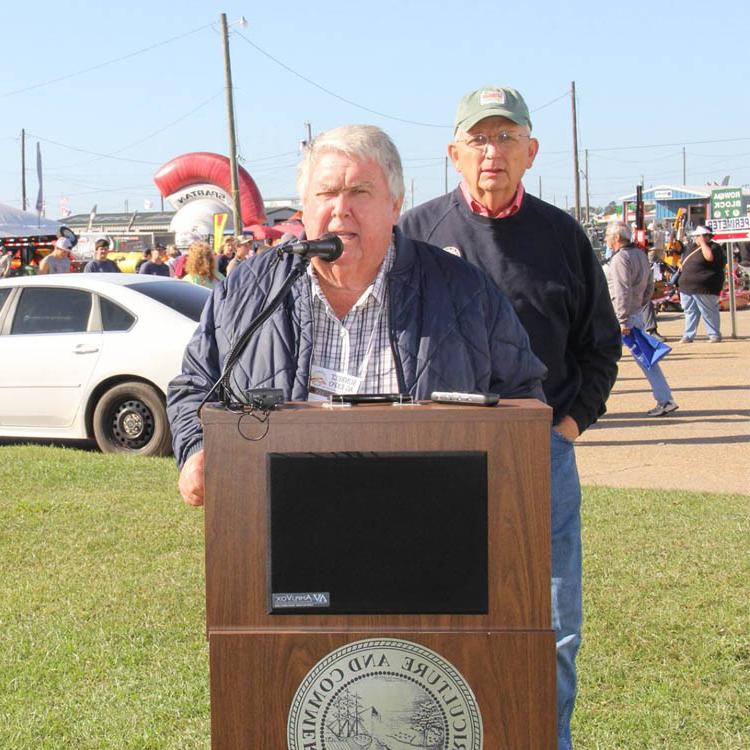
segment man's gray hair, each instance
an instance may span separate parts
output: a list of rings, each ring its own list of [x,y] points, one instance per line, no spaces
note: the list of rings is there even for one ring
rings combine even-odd
[[[357,159],[375,161],[381,168],[385,176],[391,197],[395,200],[402,200],[405,191],[402,166],[398,150],[387,134],[378,127],[367,125],[345,125],[323,132],[306,145],[297,169],[297,188],[300,199],[304,196],[310,177],[310,170],[321,154],[328,152],[338,152]]]
[[[608,235],[619,237],[623,242],[630,242],[632,238],[632,232],[630,227],[626,222],[620,221],[613,221],[608,223],[606,231]]]

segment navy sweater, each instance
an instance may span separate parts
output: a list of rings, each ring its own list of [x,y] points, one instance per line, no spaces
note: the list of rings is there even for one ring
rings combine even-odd
[[[518,214],[502,219],[488,218],[472,213],[460,192],[460,188],[405,213],[399,223],[406,236],[452,250],[487,272],[509,298],[529,336],[532,349],[550,371],[543,387],[548,403],[553,406],[555,424],[565,415],[573,417],[582,432],[604,412],[606,400],[617,376],[617,362],[621,354],[620,330],[613,311],[603,272],[580,225],[566,213],[526,193]]]

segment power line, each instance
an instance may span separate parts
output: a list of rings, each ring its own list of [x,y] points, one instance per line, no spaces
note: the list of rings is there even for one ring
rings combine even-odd
[[[43,142],[58,146],[66,149],[99,157],[133,163],[152,165],[159,165],[161,162],[148,161],[115,156],[110,154],[104,154],[61,143],[53,140],[44,138],[36,134],[28,133],[26,134]]]
[[[650,163],[654,161],[664,160],[676,157],[681,155],[681,152],[670,152],[669,154],[655,157],[648,157],[648,159],[632,160],[628,160],[618,159],[614,157],[603,156],[600,154],[595,154],[596,158],[623,164],[643,164],[644,160]]]
[[[51,168],[56,171],[94,163],[104,158],[111,158],[115,155],[130,149],[147,141],[183,121],[196,112],[210,103],[223,94],[222,90],[204,101],[183,115],[159,129],[142,138],[105,155],[97,156],[96,158],[82,162]]]
[[[445,129],[451,128],[447,125],[421,122],[387,114],[373,109],[357,103],[334,92],[300,73],[284,63],[263,49],[239,32],[235,31],[234,33],[241,38],[249,45],[275,63],[297,77],[333,97],[343,102],[362,110],[384,118],[404,123],[426,127]]]
[[[595,152],[608,151],[644,149],[666,147],[694,145],[737,142],[744,141],[749,141],[750,137],[742,137],[738,138],[721,139],[709,140],[704,140],[688,142],[687,141],[668,143],[641,145],[631,145],[589,149],[590,153]]]
[[[200,27],[122,56],[99,63],[81,70],[23,88],[10,91],[0,94],[0,98],[3,98],[26,92],[64,81],[83,74],[94,71],[115,63],[130,59],[141,54],[166,45],[196,33],[212,26],[212,24],[207,24]]]
[[[548,107],[564,98],[567,98],[570,94],[569,90],[552,100],[543,105],[531,110],[531,112],[537,112]]]

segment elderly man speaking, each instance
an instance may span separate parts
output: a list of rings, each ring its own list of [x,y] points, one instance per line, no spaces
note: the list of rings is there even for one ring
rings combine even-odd
[[[579,647],[582,616],[580,513],[581,497],[573,441],[600,416],[616,376],[621,349],[620,333],[599,263],[582,228],[568,214],[526,192],[521,180],[539,152],[539,142],[532,136],[529,110],[520,92],[510,87],[487,86],[467,93],[459,103],[454,123],[454,140],[448,146],[448,154],[463,179],[457,190],[410,210],[399,222],[405,236],[438,245],[485,270],[511,300],[530,338],[532,348],[550,371],[543,390],[554,411],[551,440],[552,532],[552,617],[557,636],[558,750],[571,750],[570,722],[576,694],[575,658]]]
[[[314,257],[307,273],[293,286],[289,298],[256,333],[233,370],[232,389],[239,393],[252,388],[280,388],[287,400],[308,400],[339,392],[382,393],[403,392],[424,400],[435,390],[496,393],[504,397],[543,397],[541,382],[546,370],[529,348],[528,338],[509,302],[481,271],[437,248],[405,238],[395,227],[405,193],[400,157],[389,137],[375,126],[342,126],[319,135],[305,151],[298,172],[298,188],[303,204],[303,222],[309,240],[330,232],[341,238],[344,253],[333,263]],[[264,306],[264,301],[276,293],[300,259],[287,254],[279,262],[272,251],[246,261],[215,289],[196,332],[186,350],[182,373],[169,385],[168,407],[176,459],[181,468],[179,488],[186,503],[202,505],[204,492],[203,436],[197,409],[218,379],[233,345]]]

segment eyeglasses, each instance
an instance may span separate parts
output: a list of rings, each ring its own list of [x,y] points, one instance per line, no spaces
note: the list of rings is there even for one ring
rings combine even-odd
[[[508,150],[518,144],[523,139],[530,139],[530,135],[502,131],[495,135],[489,135],[480,133],[463,140],[457,138],[457,141],[465,144],[474,149],[481,151],[485,151],[491,142],[495,144],[496,148]]]

